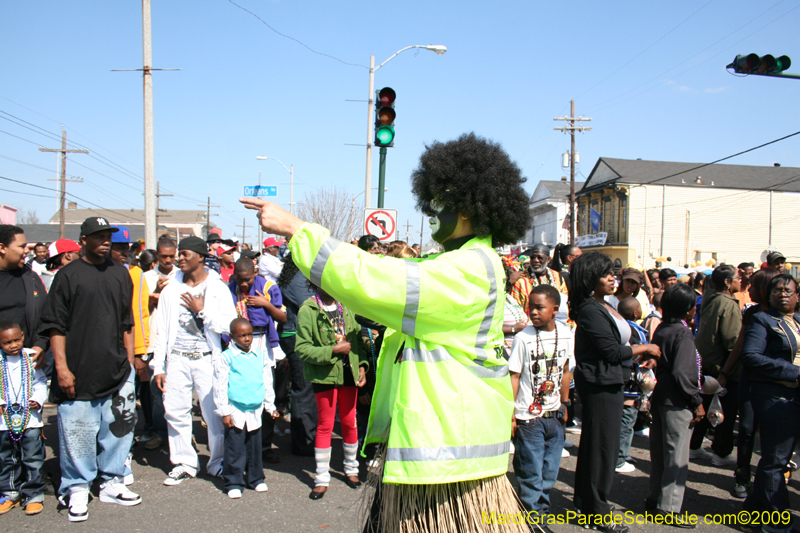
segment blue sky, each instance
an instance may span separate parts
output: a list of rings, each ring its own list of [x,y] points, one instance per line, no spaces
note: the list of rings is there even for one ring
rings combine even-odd
[[[569,137],[553,130],[553,117],[568,115],[570,99],[576,99],[576,113],[593,118],[591,131],[577,136],[582,174],[587,177],[599,156],[705,163],[798,131],[799,80],[732,76],[724,68],[738,52],[795,56],[794,72],[800,72],[800,4],[797,0],[665,2],[476,2],[398,2],[234,0],[286,38],[228,0],[152,0],[153,67],[184,69],[154,74],[155,170],[163,189],[180,196],[162,199],[162,207],[193,210],[210,196],[225,236],[240,232],[243,217],[252,226],[255,218],[238,205],[243,186],[257,183],[259,169],[264,184],[279,185],[279,203],[288,204],[288,173],[275,161],[256,161],[256,155],[272,156],[295,168],[295,201],[318,188],[336,185],[352,196],[364,191],[366,122],[369,55],[379,64],[405,45],[442,44],[449,48],[443,57],[424,50],[404,52],[376,73],[376,88],[391,86],[397,93],[396,143],[388,152],[386,207],[398,208],[401,223],[411,220],[412,241],[418,242],[421,218],[410,194],[409,177],[426,142],[452,139],[468,130],[500,142],[523,170],[531,194],[539,180],[556,180],[566,173],[560,166],[560,154],[569,148]],[[70,142],[87,146],[93,154],[70,156],[66,173],[86,180],[67,188],[82,199],[110,209],[143,208],[142,85],[140,73],[109,70],[142,67],[141,3],[136,0],[63,2],[45,1],[0,3],[0,149],[0,176],[52,188],[56,155],[38,152],[38,146],[58,147],[62,123]],[[35,211],[45,221],[55,212],[55,193],[0,179],[0,198],[1,203]],[[800,167],[800,135],[734,159],[725,163]],[[377,187],[377,148],[373,158],[373,186]]]

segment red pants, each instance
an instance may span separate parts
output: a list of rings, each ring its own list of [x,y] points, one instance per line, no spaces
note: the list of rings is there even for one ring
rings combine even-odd
[[[345,444],[356,444],[358,440],[356,418],[357,386],[340,386],[325,392],[315,393],[316,402],[318,411],[318,421],[314,447],[322,449],[331,448],[331,437],[335,420],[335,413],[338,396],[339,417],[342,429],[342,436]]]

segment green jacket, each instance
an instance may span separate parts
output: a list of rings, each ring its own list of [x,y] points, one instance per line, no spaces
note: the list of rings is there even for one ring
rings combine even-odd
[[[713,292],[705,295],[702,303],[700,320],[695,341],[696,347],[702,359],[702,369],[704,373],[715,378],[719,376],[719,372],[725,364],[738,337],[742,324],[742,313],[737,299],[726,293]],[[727,378],[738,382],[741,369],[741,360],[735,364]]]
[[[294,262],[307,277],[356,313],[387,326],[378,364],[366,443],[386,443],[383,482],[399,484],[435,484],[484,479],[507,473],[513,400],[507,363],[502,356],[505,273],[498,255],[491,246],[491,236],[473,238],[457,250],[418,259],[403,259],[373,255],[330,237],[328,230],[317,225],[304,224],[288,242]]]
[[[333,325],[327,315],[319,306],[315,298],[309,298],[303,303],[298,312],[297,329],[295,351],[304,364],[304,376],[306,380],[313,383],[331,385],[342,385],[344,381],[343,356],[333,354],[332,348],[336,343]],[[348,356],[354,382],[358,382],[359,366],[368,366],[367,354],[360,327],[355,320],[353,313],[347,308],[343,306],[346,337],[351,344],[351,351]]]

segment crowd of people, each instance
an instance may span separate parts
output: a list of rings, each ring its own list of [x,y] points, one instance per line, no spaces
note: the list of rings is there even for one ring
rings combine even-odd
[[[131,450],[135,443],[151,451],[167,445],[172,468],[163,483],[172,487],[197,477],[201,466],[193,440],[193,398],[198,402],[209,445],[205,474],[222,479],[227,497],[242,498],[244,490],[268,491],[263,464],[281,461],[272,446],[278,418],[291,422],[291,453],[316,461],[312,501],[323,498],[330,486],[331,439],[338,413],[343,444],[345,484],[360,488],[359,450],[382,475],[365,527],[391,531],[378,522],[389,515],[423,525],[432,519],[419,507],[456,504],[466,513],[464,494],[476,491],[506,507],[515,505],[503,482],[510,451],[523,506],[545,533],[553,515],[550,502],[569,434],[580,437],[573,502],[590,527],[608,533],[626,533],[627,525],[607,521],[614,477],[637,469],[629,453],[634,433],[650,438],[650,488],[642,508],[671,517],[673,526],[692,527],[681,513],[690,459],[735,468],[730,489],[748,511],[783,511],[789,508],[786,482],[800,426],[800,320],[797,283],[784,269],[785,257],[773,251],[764,264],[717,265],[712,271],[679,278],[671,267],[647,270],[637,263],[616,269],[610,257],[572,245],[535,245],[518,256],[497,257],[492,249],[515,238],[488,215],[502,204],[471,210],[467,189],[480,186],[480,165],[488,165],[521,191],[519,170],[497,146],[473,135],[429,147],[413,177],[414,192],[444,253],[421,256],[419,247],[366,235],[347,244],[267,203],[247,200],[265,229],[291,240],[267,237],[260,252],[219,237],[160,238],[154,251],[132,244],[128,229],[91,216],[80,227],[80,243],[65,239],[29,247],[21,227],[0,224],[0,515],[20,505],[28,515],[42,512],[44,503],[42,409],[48,400],[58,407],[59,498],[72,522],[87,520],[90,488],[98,481],[99,501],[132,507],[143,500],[132,489]],[[452,182],[450,162],[466,159],[476,181]],[[776,514],[761,527],[769,533],[791,532],[792,523]],[[757,431],[761,458],[754,474],[750,468]],[[453,483],[449,491],[430,489],[438,483]]]
[[[192,436],[193,396],[197,398],[208,438],[207,474],[222,478],[229,498],[240,498],[245,487],[265,492],[263,464],[280,461],[271,446],[277,418],[290,420],[293,454],[317,457],[316,487],[310,498],[321,499],[329,483],[330,443],[338,404],[345,442],[345,469],[349,486],[359,487],[357,392],[367,384],[366,371],[377,358],[383,326],[358,316],[370,328],[363,328],[351,312],[305,278],[286,253],[285,242],[269,236],[263,243],[264,255],[213,234],[206,241],[192,236],[177,243],[163,234],[154,250],[141,249],[124,226],[112,226],[103,217],[91,217],[82,224],[80,243],[67,239],[28,245],[21,227],[0,225],[0,341],[2,394],[0,398],[0,515],[19,505],[29,514],[41,513],[44,503],[42,409],[48,400],[58,406],[59,425],[60,501],[69,508],[69,521],[87,520],[90,487],[100,478],[99,501],[136,506],[142,498],[127,488],[134,482],[130,461],[138,410],[144,422],[135,442],[150,451],[167,444],[173,468],[163,483],[172,486],[197,476],[200,465]],[[352,243],[371,253],[399,257],[418,257],[419,246],[397,241],[384,244],[369,234]],[[369,408],[369,393],[360,402]]]

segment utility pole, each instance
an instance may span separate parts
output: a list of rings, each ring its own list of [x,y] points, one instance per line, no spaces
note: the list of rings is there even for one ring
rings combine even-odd
[[[593,120],[582,116],[575,117],[575,109],[574,100],[570,100],[570,116],[553,118],[554,121],[565,121],[569,123],[569,126],[553,128],[556,130],[569,133],[571,137],[570,160],[570,206],[569,210],[570,222],[570,239],[569,244],[575,244],[575,224],[576,220],[575,213],[575,131],[583,132],[592,130],[592,128],[579,125],[576,126],[576,122],[587,121]]]
[[[62,129],[62,145],[60,149],[50,149],[41,147],[38,149],[42,152],[56,152],[61,154],[61,171],[59,193],[59,239],[65,238],[65,193],[67,180],[66,177],[66,167],[67,153],[80,153],[89,154],[88,150],[67,149],[66,144],[67,133]]]
[[[410,235],[410,231],[409,231],[411,226],[410,224],[410,220],[407,219],[407,224],[403,226],[407,227],[406,228],[406,243],[408,244],[409,239]]]
[[[211,210],[212,207],[220,207],[219,205],[210,203],[210,197],[208,197],[207,205],[201,204],[196,205],[207,208],[206,227],[206,241],[210,236],[210,229],[211,231],[210,224],[211,224],[210,219],[211,215],[212,217]]]
[[[421,250],[424,245],[423,241],[424,221],[425,217],[423,213],[421,222],[420,239],[420,246]]]
[[[154,249],[156,245],[157,223],[157,214],[154,166],[153,115],[152,71],[171,70],[182,70],[173,68],[152,68],[151,10],[150,5],[150,0],[142,0],[143,44],[143,67],[139,69],[112,69],[112,71],[141,71],[143,75],[144,159],[145,235],[145,248]]]
[[[160,224],[160,212],[165,212],[168,210],[160,208],[160,197],[168,197],[175,196],[172,194],[164,194],[160,193],[160,181],[156,181],[156,233],[158,232],[158,228]],[[179,240],[180,238],[178,234],[180,229],[176,226],[176,239]]]
[[[242,244],[246,244],[246,228],[249,227],[253,227],[249,225],[246,225],[246,218],[243,218],[242,231]]]

